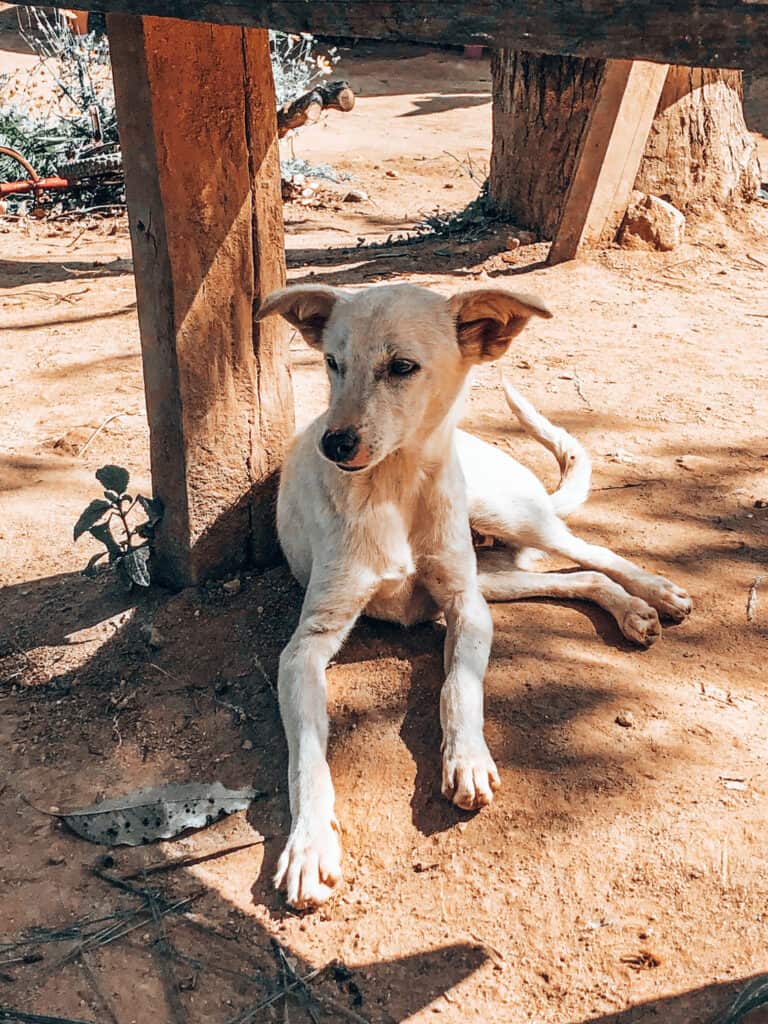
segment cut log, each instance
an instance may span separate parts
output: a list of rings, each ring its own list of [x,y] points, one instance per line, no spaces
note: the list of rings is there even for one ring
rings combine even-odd
[[[324,109],[333,109],[345,112],[351,111],[355,104],[355,95],[349,84],[345,80],[319,85],[301,96],[284,104],[277,112],[278,135],[281,139],[290,131],[309,123],[314,123],[319,119]]]
[[[294,428],[286,336],[275,319],[254,325],[254,311],[265,293],[283,284],[285,277],[276,118],[267,32],[162,19],[110,15],[108,21],[134,260],[150,438],[153,489],[166,506],[156,543],[156,578],[175,586],[190,585],[213,573],[238,567],[247,559],[252,542],[262,561],[275,550],[271,494],[275,473]]]
[[[760,69],[768,65],[768,0],[584,0],[486,0],[472,4],[464,0],[417,0],[411,3],[394,3],[390,0],[346,0],[311,3],[305,0],[77,0],[82,9],[194,19],[215,23],[268,27],[288,32],[308,32],[325,36],[454,44],[477,43],[493,47],[517,47],[530,51],[598,58],[635,59],[685,65]],[[53,6],[69,6],[63,0]]]

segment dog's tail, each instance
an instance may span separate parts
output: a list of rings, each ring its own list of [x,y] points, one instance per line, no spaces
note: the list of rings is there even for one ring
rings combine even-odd
[[[535,409],[531,403],[508,384],[502,375],[501,383],[509,406],[527,433],[552,452],[560,465],[561,477],[558,487],[550,496],[553,508],[558,515],[567,516],[581,506],[588,497],[591,478],[591,460],[582,445],[566,431],[555,426]]]

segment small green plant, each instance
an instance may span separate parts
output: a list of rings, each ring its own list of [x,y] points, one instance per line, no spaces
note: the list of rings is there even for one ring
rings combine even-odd
[[[132,496],[126,493],[130,478],[128,470],[115,465],[105,465],[95,472],[95,476],[104,489],[104,498],[91,501],[74,526],[74,541],[87,532],[103,544],[106,550],[93,556],[84,570],[84,575],[93,576],[99,571],[99,562],[107,556],[109,564],[115,566],[119,576],[129,590],[135,585],[146,587],[150,586],[149,559],[154,529],[164,513],[160,499],[149,499],[142,495]],[[147,518],[132,526],[129,517],[138,504]],[[112,525],[115,521],[123,535],[116,538],[112,531]]]

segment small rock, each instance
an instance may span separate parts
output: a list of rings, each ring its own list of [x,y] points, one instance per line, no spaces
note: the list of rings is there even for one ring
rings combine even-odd
[[[389,169],[385,173],[387,177],[392,178],[399,178],[399,174],[397,171]]]
[[[242,750],[249,751],[253,749],[253,743],[250,739],[246,739],[242,744]]]
[[[615,723],[624,728],[632,728],[635,722],[633,714],[628,711],[624,712],[621,712],[616,716]]]
[[[616,449],[615,451],[607,453],[606,457],[612,462],[622,464],[630,464],[636,461],[634,457],[630,453],[620,449]]]
[[[360,189],[350,189],[343,197],[343,202],[366,202],[369,198],[368,194],[364,191]]]
[[[764,509],[768,508],[768,499],[756,499],[754,503],[753,507],[759,509]]]
[[[152,626],[149,631],[148,638],[148,643],[151,648],[156,649],[161,649],[165,642],[165,636],[154,626]]]
[[[222,588],[227,594],[236,594],[240,592],[241,588],[241,582],[239,578],[236,577],[223,583]]]
[[[455,187],[454,184],[449,182],[444,184],[444,189],[452,189]]]
[[[678,466],[689,472],[698,472],[706,470],[708,463],[706,459],[702,457],[690,454],[687,454],[676,457],[675,461]]]
[[[620,232],[619,241],[625,248],[644,249],[654,249],[662,251],[671,251],[682,243],[685,229],[685,216],[671,204],[657,197],[637,191],[633,191]]]

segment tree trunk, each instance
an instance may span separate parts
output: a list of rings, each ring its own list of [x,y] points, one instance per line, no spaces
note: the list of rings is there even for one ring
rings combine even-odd
[[[668,200],[685,213],[705,213],[708,207],[723,207],[755,197],[760,184],[760,172],[756,145],[744,121],[742,71],[675,66],[670,68],[652,127],[636,183],[638,189]]]
[[[604,61],[552,56],[500,48],[492,55],[493,101],[493,137],[489,185],[491,197],[513,223],[551,240],[557,227],[580,142],[604,66]],[[743,119],[740,71],[671,67],[635,186],[670,201],[684,212],[705,212],[708,206],[723,206],[755,196],[760,181],[755,148]]]

